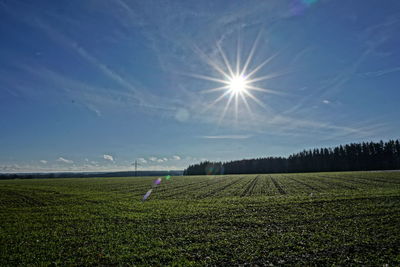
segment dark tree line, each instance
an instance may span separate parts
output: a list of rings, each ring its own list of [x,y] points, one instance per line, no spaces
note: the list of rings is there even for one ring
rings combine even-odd
[[[308,150],[293,154],[288,157],[272,157],[249,159],[239,160],[227,162],[212,162],[206,161],[195,165],[191,165],[184,171],[184,175],[224,174],[241,174],[264,173],[306,172],[342,171],[385,170],[400,169],[400,140],[391,140],[387,142],[367,142],[342,145],[332,148],[319,148]]]

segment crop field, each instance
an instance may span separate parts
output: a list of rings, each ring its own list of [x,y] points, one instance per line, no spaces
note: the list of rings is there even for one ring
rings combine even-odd
[[[400,172],[347,172],[343,173],[328,173],[195,176],[163,178],[146,201],[142,202],[143,195],[149,190],[157,177],[8,180],[0,181],[0,266],[37,265],[220,265],[332,265],[400,266]]]

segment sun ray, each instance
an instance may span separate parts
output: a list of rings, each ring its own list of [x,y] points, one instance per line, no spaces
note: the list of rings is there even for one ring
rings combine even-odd
[[[219,43],[217,43],[217,47],[222,57],[226,67],[227,68],[229,72],[231,77],[234,76],[233,70],[232,69],[226,56],[221,47]]]
[[[253,114],[247,100],[244,96],[243,93],[241,93],[239,94],[243,101],[246,107],[246,108],[248,111],[251,117],[253,117]]]
[[[240,75],[244,75],[244,73],[246,73],[248,67],[252,59],[259,41],[261,34],[261,29],[257,36],[253,44],[248,56],[241,72]]]
[[[288,95],[285,93],[269,89],[257,87],[258,86],[247,85],[247,88],[250,89],[257,91],[259,91],[272,94],[279,95]]]
[[[288,71],[286,72],[275,73],[263,76],[257,78],[251,79],[248,80],[248,83],[252,83],[262,81],[267,80],[281,76],[289,73]]]
[[[205,60],[205,62],[226,78],[229,78],[230,76],[216,63],[207,55],[199,48],[196,46],[194,46],[195,51]]]
[[[240,37],[240,33],[239,31],[237,43],[236,60],[236,76],[241,76],[240,73],[240,66],[241,60],[240,56],[241,46]]]
[[[225,92],[215,100],[209,105],[206,107],[206,111],[207,110],[223,99],[225,96],[231,93],[230,91],[227,91]]]
[[[248,74],[247,73],[246,77],[249,78],[259,71],[260,69],[268,63],[274,58],[277,56],[277,53],[273,55],[265,60],[255,68]]]
[[[220,124],[223,119],[224,118],[227,111],[229,107],[233,97],[234,97],[234,94],[231,94],[229,97],[229,98],[220,117],[218,125],[219,124]]]
[[[261,106],[261,107],[266,108],[264,104],[252,94],[248,91],[242,91],[247,95],[254,101]]]
[[[238,112],[239,106],[238,99],[239,101],[238,95],[241,93],[237,93],[236,95],[235,93],[235,121],[237,124],[238,118]]]
[[[225,85],[227,86],[223,86],[214,88],[201,91],[201,93],[210,93],[218,91],[221,91],[229,88],[229,85]]]
[[[185,75],[200,79],[211,81],[215,82],[229,85],[230,83],[229,81],[220,79],[217,78],[204,75],[196,74],[185,74]]]

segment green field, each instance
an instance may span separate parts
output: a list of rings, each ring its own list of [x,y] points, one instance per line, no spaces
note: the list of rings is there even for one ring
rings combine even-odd
[[[339,173],[238,175],[183,177],[173,177],[169,180],[163,179],[146,202],[141,202],[142,197],[151,187],[154,178],[112,178],[9,180],[0,181],[0,266],[31,265],[222,265],[250,264],[255,265],[346,265],[400,266],[400,172],[350,172]]]

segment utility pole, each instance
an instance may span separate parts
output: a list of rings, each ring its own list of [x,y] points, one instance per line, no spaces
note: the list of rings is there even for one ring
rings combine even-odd
[[[140,166],[140,164],[138,164],[137,160],[135,160],[135,162],[130,165],[134,165],[135,169],[135,173],[134,175],[136,178],[137,174],[137,170],[138,166]]]
[[[135,178],[137,175],[137,160],[135,160]]]

